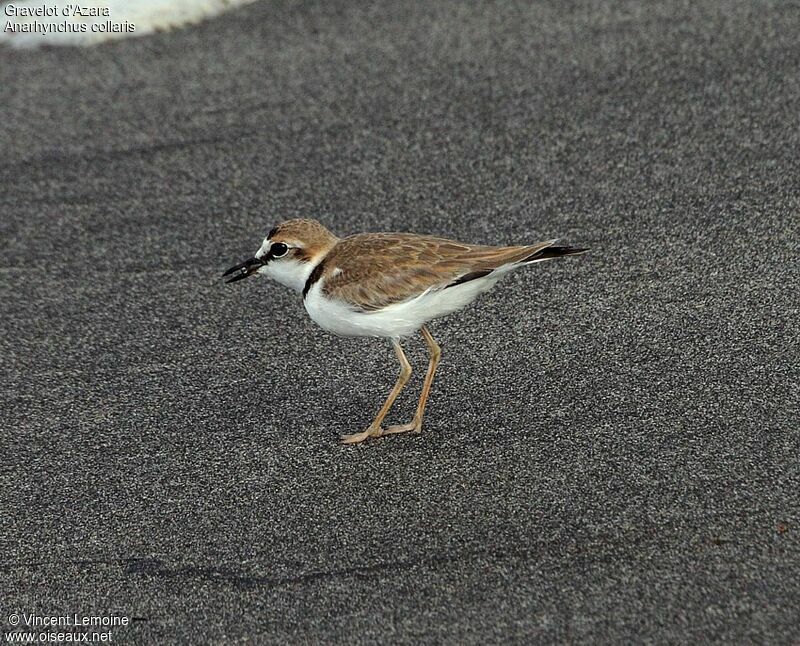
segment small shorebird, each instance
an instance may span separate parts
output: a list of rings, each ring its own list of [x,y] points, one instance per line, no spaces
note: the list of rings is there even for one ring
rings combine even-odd
[[[271,230],[254,257],[228,269],[222,276],[233,276],[226,282],[234,282],[256,274],[265,275],[301,293],[307,313],[321,327],[338,335],[384,337],[391,340],[401,368],[397,381],[375,419],[364,432],[341,436],[344,443],[359,443],[370,437],[421,430],[424,411],[441,352],[425,324],[432,319],[457,311],[491,288],[507,273],[525,265],[557,257],[582,253],[587,250],[555,245],[555,240],[520,246],[490,246],[466,244],[436,237],[406,233],[364,233],[340,239],[314,219],[294,219],[283,222]],[[430,360],[416,412],[411,422],[382,429],[383,420],[412,373],[399,340],[419,330],[430,352]]]

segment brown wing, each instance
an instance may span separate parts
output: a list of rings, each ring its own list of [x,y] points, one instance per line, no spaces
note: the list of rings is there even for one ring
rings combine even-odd
[[[412,298],[431,288],[442,288],[486,275],[501,266],[529,259],[532,255],[553,243],[547,242],[527,246],[499,247],[465,244],[445,239],[412,234],[387,233],[383,234],[362,234],[349,237],[339,242],[324,259],[324,291],[326,295],[342,299],[367,312]]]

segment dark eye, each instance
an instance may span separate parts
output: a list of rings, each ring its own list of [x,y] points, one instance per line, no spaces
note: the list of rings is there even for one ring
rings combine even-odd
[[[277,242],[271,245],[270,250],[271,255],[276,258],[284,256],[288,251],[288,247],[285,243]]]

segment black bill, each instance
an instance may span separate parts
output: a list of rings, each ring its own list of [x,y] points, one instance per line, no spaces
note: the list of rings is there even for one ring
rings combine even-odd
[[[261,259],[253,257],[243,262],[228,269],[221,277],[225,277],[234,274],[233,276],[226,281],[226,283],[232,283],[243,279],[255,273],[264,264]]]

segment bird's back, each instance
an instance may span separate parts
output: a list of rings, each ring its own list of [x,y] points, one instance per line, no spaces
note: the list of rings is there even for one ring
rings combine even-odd
[[[468,244],[437,237],[403,233],[370,233],[351,236],[338,242],[324,258],[320,274],[324,281],[323,291],[327,297],[343,300],[365,311],[371,311],[408,300],[432,289],[444,289],[468,276],[482,277],[507,266],[522,262],[553,243],[547,242],[523,246],[504,247]]]

